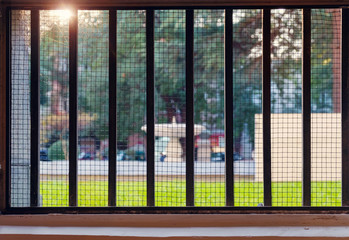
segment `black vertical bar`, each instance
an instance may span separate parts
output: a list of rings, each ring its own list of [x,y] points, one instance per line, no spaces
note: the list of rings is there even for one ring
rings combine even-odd
[[[271,83],[271,46],[270,48],[271,42],[270,34],[271,26],[271,18],[270,9],[263,9],[263,67],[263,81],[262,85],[263,91],[263,128],[263,161],[264,183],[264,206],[272,206],[271,178],[271,89],[270,91]]]
[[[311,9],[303,9],[302,33],[303,37],[303,49],[302,72],[302,109],[303,139],[303,206],[311,206]]]
[[[342,206],[349,206],[349,9],[343,7],[342,12],[342,44],[341,42],[342,50]]]
[[[39,205],[39,178],[40,140],[40,80],[39,76],[40,68],[40,61],[39,57],[40,53],[40,27],[39,10],[32,10],[31,13],[31,78],[30,90],[31,119],[31,166],[30,171],[31,177],[30,190],[30,206],[35,207]]]
[[[77,206],[77,201],[78,181],[77,177],[78,169],[77,158],[78,136],[78,87],[77,64],[78,44],[77,40],[78,30],[77,15],[77,11],[75,10],[70,18],[69,23],[69,206]]]
[[[8,7],[4,13],[2,21],[6,21],[6,209],[11,208],[11,162],[10,164],[11,158],[11,125],[12,127],[11,118],[11,94],[12,84],[11,75],[12,69],[11,64],[11,48],[12,50],[11,38],[12,30],[11,32],[12,20],[12,13]]]
[[[109,161],[108,190],[108,206],[116,206],[116,174],[117,142],[117,79],[117,72],[116,68],[117,54],[116,38],[117,32],[117,15],[116,10],[110,10],[109,13],[109,157],[108,155]]]
[[[194,49],[194,14],[193,10],[186,10],[186,155],[186,206],[194,206]]]
[[[146,92],[147,118],[147,150],[146,154],[147,162],[147,206],[155,206],[155,142],[155,116],[154,111],[155,101],[154,97],[155,92],[154,77],[154,10],[151,9],[146,11],[146,36],[147,72],[147,82],[146,84],[147,88]]]
[[[232,13],[233,13],[232,9],[226,9],[225,12],[225,83],[224,85],[225,87],[224,91],[225,95],[225,104],[224,102],[225,112],[224,114],[225,118],[225,150],[226,172],[226,206],[234,206],[234,175],[233,152],[233,47],[232,49],[233,41],[233,36]]]

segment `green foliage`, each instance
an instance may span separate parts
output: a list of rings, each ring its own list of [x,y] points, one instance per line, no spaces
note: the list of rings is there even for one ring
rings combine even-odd
[[[62,141],[60,140],[51,145],[48,150],[48,156],[49,160],[63,160],[65,159],[65,155],[63,149]]]
[[[118,10],[117,35],[117,125],[119,142],[127,142],[128,137],[135,133],[142,134],[141,127],[145,124],[146,114],[146,44],[145,11],[139,10]],[[224,129],[224,10],[195,10],[194,55],[195,123],[205,125],[209,130]],[[109,85],[108,80],[108,11],[79,11],[79,111],[97,115],[94,121],[81,131],[84,135],[96,136],[101,140],[108,138]],[[234,103],[226,103],[234,105],[234,142],[239,142],[243,132],[246,127],[251,141],[254,142],[254,115],[261,112],[262,85],[261,10],[234,10],[233,65]],[[183,123],[186,118],[185,91],[185,10],[156,10],[155,15],[155,76],[156,122],[161,123],[169,123],[173,116],[181,116],[176,119]],[[272,10],[271,45],[272,69],[272,85],[277,94],[272,94],[272,111],[286,113],[301,112],[301,18],[301,11],[296,9]],[[312,15],[314,19],[312,29],[312,112],[331,112],[333,108],[332,93],[333,75],[332,50],[331,45],[333,32],[332,28],[333,14],[325,10],[315,10]],[[52,55],[43,54],[41,70],[42,79],[41,104],[48,104],[45,93],[51,89],[50,84],[46,84],[48,77],[62,84],[61,96],[67,96],[68,70],[58,65],[68,61],[68,47]],[[65,43],[68,38],[66,26],[53,21],[41,35],[41,52],[51,52],[50,47],[52,42]],[[328,24],[324,27],[320,26],[321,22]],[[291,88],[295,89],[290,93]]]
[[[50,91],[50,87],[49,85],[46,77],[41,76],[40,79],[40,105],[44,106],[48,106],[49,105],[48,98],[46,94]]]

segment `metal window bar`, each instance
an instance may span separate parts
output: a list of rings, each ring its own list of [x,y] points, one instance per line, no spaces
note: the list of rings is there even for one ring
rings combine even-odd
[[[186,10],[186,149],[185,153],[186,159],[186,206],[194,206],[194,68],[194,14],[193,10]]]
[[[6,192],[5,190],[6,198],[6,209],[9,209],[11,206],[11,162],[12,157],[11,150],[11,123],[11,97],[12,83],[11,74],[12,70],[10,62],[11,62],[11,47],[12,49],[11,40],[11,23],[12,13],[8,8],[3,14],[4,21],[5,19],[6,30],[6,34],[5,38],[6,42],[6,70],[6,171],[7,175],[5,179],[6,179]]]
[[[349,47],[347,43],[349,42],[349,9],[345,8],[342,11],[342,206],[349,206],[349,153],[349,118],[349,56]]]
[[[155,124],[155,110],[154,112],[155,100],[154,70],[154,10],[147,10],[146,13],[146,64],[147,72],[146,81],[147,79],[146,88],[146,100],[147,112],[146,110],[147,118],[147,149],[146,153],[147,169],[147,206],[155,206]]]
[[[40,29],[39,10],[32,10],[31,13],[31,82],[30,80],[31,86],[30,98],[31,104],[31,148],[30,153],[31,153],[30,184],[30,207],[37,207],[39,204],[39,178],[40,174],[39,173],[40,142],[40,81],[39,77],[40,67]]]
[[[224,85],[225,101],[224,105],[225,109],[225,114],[224,112],[225,120],[225,153],[226,187],[226,206],[234,206],[234,174],[233,151],[233,88],[233,27],[232,17],[233,12],[232,9],[225,9],[225,39],[224,43],[225,47],[225,81]]]
[[[303,141],[303,206],[311,206],[311,9],[303,9],[302,33],[303,37],[303,45],[302,78],[302,107]]]
[[[270,36],[271,28],[271,13],[270,9],[264,8],[262,14],[263,12],[263,21],[262,25],[263,37],[262,49],[263,53],[263,77],[262,90],[263,94],[262,98],[263,126],[263,161],[264,195],[264,206],[272,206],[272,198],[271,175],[271,90],[270,92],[271,84],[271,40]]]
[[[109,163],[108,182],[108,206],[116,206],[116,174],[117,168],[116,164],[117,154],[117,90],[117,73],[116,69],[117,57],[117,48],[116,43],[117,39],[117,15],[116,10],[110,10],[109,13],[109,155],[108,159]]]
[[[69,23],[69,206],[77,206],[78,202],[77,196],[78,186],[78,169],[77,158],[78,136],[78,99],[77,66],[77,54],[78,46],[77,44],[78,30],[77,11],[75,10],[70,18]]]

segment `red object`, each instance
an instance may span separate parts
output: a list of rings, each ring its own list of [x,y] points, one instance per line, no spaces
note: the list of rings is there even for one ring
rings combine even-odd
[[[209,138],[210,142],[210,146],[213,147],[220,147],[220,139],[223,138],[224,140],[224,133],[214,133],[212,134],[211,134]]]

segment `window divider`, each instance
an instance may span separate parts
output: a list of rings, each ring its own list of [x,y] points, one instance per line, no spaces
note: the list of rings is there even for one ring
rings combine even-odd
[[[268,8],[264,8],[263,10],[262,29],[263,41],[262,45],[263,53],[263,65],[262,88],[263,95],[262,98],[263,125],[263,164],[264,196],[264,206],[272,206],[272,198],[271,175],[271,35],[271,10]]]
[[[225,51],[225,81],[224,86],[225,100],[224,107],[225,111],[224,115],[225,119],[225,165],[226,177],[226,206],[234,206],[234,174],[233,151],[233,112],[234,108],[233,104],[233,22],[232,24],[233,10],[231,9],[225,9],[225,37],[224,41]]]
[[[117,48],[116,44],[117,38],[117,14],[116,10],[110,10],[109,13],[109,139],[108,168],[108,206],[116,206],[116,181],[117,167],[116,163],[117,155],[117,71],[116,67],[117,61]]]
[[[154,10],[149,8],[146,12],[146,66],[147,70],[146,77],[146,111],[147,139],[146,147],[147,175],[147,206],[155,206],[155,108],[155,92],[154,69]]]
[[[190,9],[191,10],[186,10],[186,77],[186,140],[186,148],[185,152],[186,160],[186,206],[194,206],[194,10]]]
[[[10,10],[5,8],[0,8],[2,18],[0,18],[0,33],[2,36],[0,42],[0,50],[2,53],[0,57],[0,65],[2,70],[0,72],[0,80],[3,87],[0,90],[0,103],[0,110],[2,113],[0,117],[0,125],[2,136],[0,133],[0,164],[7,173],[0,176],[0,195],[4,196],[0,200],[0,211],[2,212],[9,208],[11,200],[10,194],[11,190],[11,168],[10,164],[11,160],[11,148],[10,144],[11,140],[11,109],[10,105],[11,103],[10,95],[11,87],[11,55],[10,51],[11,47],[11,20],[12,16]]]
[[[311,206],[311,9],[307,8],[303,10],[302,33],[303,37],[302,76],[302,126],[303,142],[302,144],[303,150],[303,206]]]
[[[78,191],[78,165],[77,161],[78,133],[78,75],[77,71],[78,51],[78,43],[77,39],[78,35],[78,14],[77,10],[74,10],[69,20],[69,206],[77,206],[78,199],[77,195]]]
[[[30,105],[31,109],[30,113],[31,117],[30,137],[31,141],[30,152],[31,153],[30,160],[31,167],[30,170],[30,207],[36,207],[40,204],[39,200],[40,192],[39,194],[40,164],[40,73],[40,16],[39,10],[31,10],[31,64],[30,79],[31,77],[30,86]]]
[[[342,51],[342,109],[342,156],[342,206],[349,206],[349,146],[349,86],[349,48],[348,44],[349,40],[349,8],[342,8],[342,41],[341,45]]]

